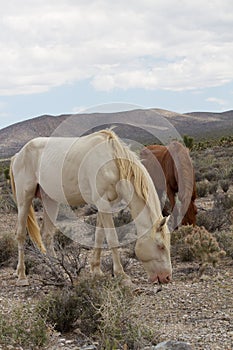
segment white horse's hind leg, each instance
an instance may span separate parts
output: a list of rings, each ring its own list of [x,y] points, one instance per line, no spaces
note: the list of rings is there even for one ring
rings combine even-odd
[[[46,254],[48,254],[50,256],[55,257],[56,255],[54,248],[54,226],[48,215],[46,211],[44,211],[43,218],[43,222],[41,230],[42,237],[46,247]]]
[[[43,219],[43,223],[41,231],[42,231],[42,237],[46,247],[47,253],[49,255],[55,257],[56,255],[54,248],[54,236],[55,228],[54,223],[56,220],[58,212],[58,206],[57,202],[54,201],[48,197],[44,195],[42,195],[43,204],[44,208]]]

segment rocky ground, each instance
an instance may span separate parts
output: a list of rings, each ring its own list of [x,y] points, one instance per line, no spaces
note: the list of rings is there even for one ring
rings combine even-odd
[[[131,259],[126,271],[131,277],[135,287],[135,296],[140,307],[138,311],[138,321],[152,328],[158,343],[167,340],[178,340],[190,343],[195,350],[233,350],[233,260],[225,257],[216,268],[209,267],[200,280],[197,274],[198,265],[194,263],[182,263],[175,259],[173,261],[173,283],[163,286],[161,291],[157,293],[157,287],[148,284],[143,268],[135,259]],[[48,287],[43,287],[30,276],[30,287],[17,287],[13,267],[0,267],[0,300],[1,308],[7,313],[14,303],[24,303],[38,299],[41,295],[48,292]],[[65,350],[79,349],[78,334],[73,333],[65,335],[55,334],[51,337],[51,344],[45,349],[54,350],[67,349]],[[15,230],[16,215],[8,214],[0,214],[0,232],[7,232]],[[0,349],[16,349],[9,344],[8,348],[0,347]]]

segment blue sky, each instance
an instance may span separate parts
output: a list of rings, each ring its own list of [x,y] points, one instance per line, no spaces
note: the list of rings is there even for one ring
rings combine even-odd
[[[233,109],[233,2],[229,0],[217,0],[210,2],[195,0],[143,0],[116,1],[110,0],[32,0],[12,0],[8,2],[0,0],[1,9],[0,20],[0,71],[1,75],[0,86],[0,129],[19,121],[45,114],[59,115],[84,111],[92,107],[116,102],[120,104],[130,104],[147,108],[161,108],[180,113],[196,111],[220,112]]]

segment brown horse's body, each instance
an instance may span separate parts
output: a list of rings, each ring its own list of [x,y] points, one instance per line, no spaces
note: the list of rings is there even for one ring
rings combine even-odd
[[[169,146],[157,145],[152,145],[148,146],[141,151],[141,156],[142,162],[147,169],[154,183],[160,198],[162,198],[163,192],[166,191],[170,204],[175,223],[174,222],[175,227],[179,224],[178,219],[178,215],[181,215],[182,219],[181,223],[185,225],[189,224],[196,225],[196,217],[197,209],[195,204],[196,194],[196,188],[194,171],[191,159],[190,158],[188,149],[178,142],[174,140]],[[176,205],[176,194],[181,203],[180,210]]]

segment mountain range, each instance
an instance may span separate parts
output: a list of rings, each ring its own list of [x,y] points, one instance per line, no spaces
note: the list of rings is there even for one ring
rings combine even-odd
[[[14,124],[0,130],[0,159],[9,158],[14,154],[27,142],[33,138],[43,136],[80,136],[105,127],[115,126],[116,133],[121,137],[139,142],[144,144],[155,143],[167,143],[170,139],[177,138],[177,135],[187,135],[192,137],[196,140],[202,140],[210,138],[218,138],[222,136],[233,136],[233,110],[220,113],[202,112],[196,112],[181,114],[170,111],[159,109],[153,109],[141,110],[137,110],[113,113],[103,113],[63,115],[56,116],[44,115]]]

